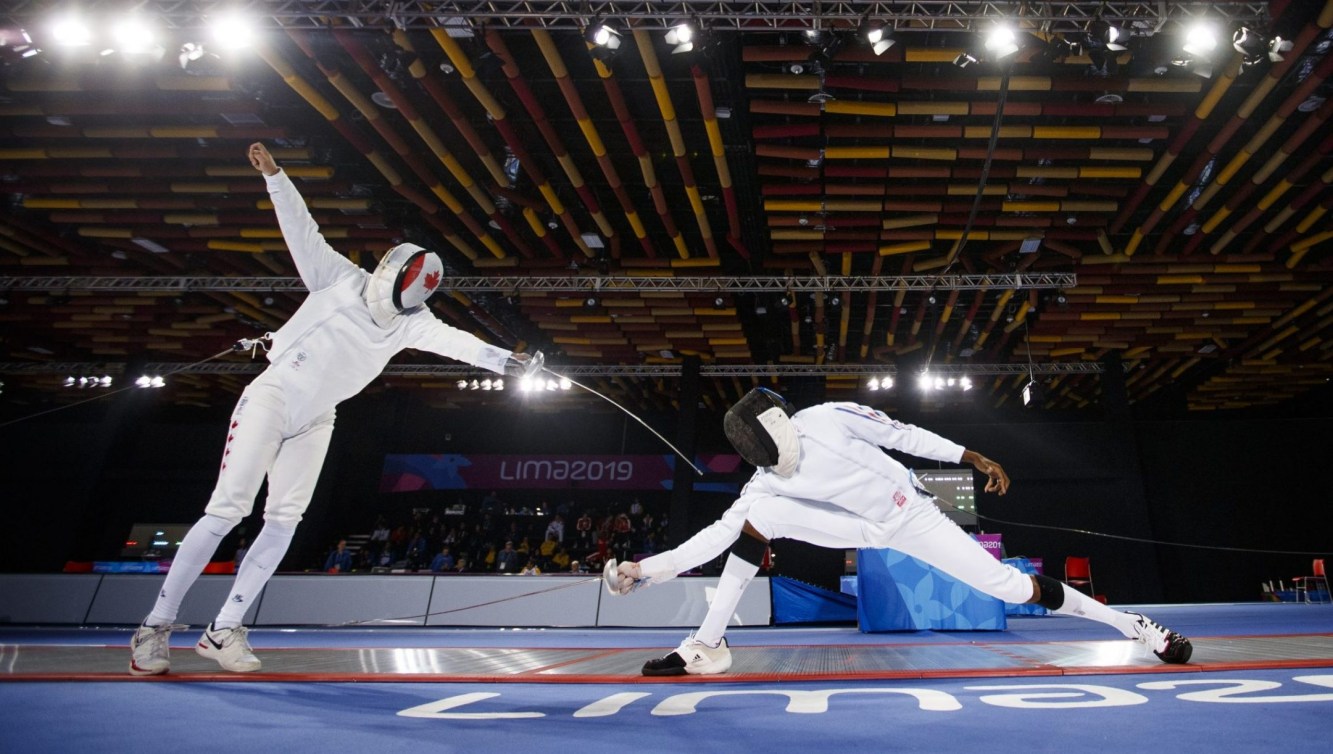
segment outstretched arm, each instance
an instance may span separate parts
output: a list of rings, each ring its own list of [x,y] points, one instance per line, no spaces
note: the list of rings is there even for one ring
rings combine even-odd
[[[358,268],[328,245],[295,186],[285,172],[280,169],[266,147],[259,142],[249,146],[247,155],[253,167],[264,175],[282,233],[302,280],[310,291],[318,291],[333,284],[343,277],[357,272]]]

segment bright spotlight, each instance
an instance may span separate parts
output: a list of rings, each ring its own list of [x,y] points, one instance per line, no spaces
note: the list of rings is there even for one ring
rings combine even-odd
[[[554,379],[547,379],[545,386],[546,390],[551,391],[558,389],[558,382]]]
[[[471,381],[470,386],[469,386],[471,390],[476,390],[480,389],[480,382],[475,379]]]
[[[939,390],[945,388],[945,379],[942,377],[934,377],[934,389]]]
[[[934,379],[927,373],[922,373],[919,378],[919,386],[921,390],[928,391],[932,389],[934,385]]]
[[[969,377],[963,377],[960,381],[960,385],[961,389],[965,392],[969,390],[973,387],[973,384]]]
[[[461,379],[456,382],[456,386],[458,390],[463,390],[467,388],[468,384],[467,380]]]
[[[1017,52],[1019,47],[1014,30],[1007,26],[996,26],[988,35],[984,44],[985,49],[991,52],[994,59],[1000,59]]]
[[[1186,53],[1196,56],[1207,57],[1217,46],[1218,42],[1215,30],[1209,25],[1205,23],[1199,23],[1189,28],[1186,33],[1186,40],[1182,48]]]
[[[112,28],[112,37],[119,52],[130,55],[152,53],[160,50],[156,42],[156,33],[152,26],[144,19],[138,16],[131,15],[116,23]]]
[[[879,390],[880,386],[879,380],[877,378],[871,377],[867,384],[867,388],[872,391],[876,391]]]
[[[230,12],[214,18],[210,24],[215,42],[224,49],[235,50],[250,46],[254,40],[254,25],[250,18],[238,12]]]
[[[887,390],[890,389],[894,386],[894,378],[887,376],[880,381],[881,389]]]
[[[678,54],[692,51],[695,47],[694,41],[695,35],[695,28],[689,23],[683,22],[673,27],[665,33],[665,39],[666,43],[672,46],[671,54]]]
[[[481,381],[481,389],[488,391],[492,389],[492,382],[489,378]]]
[[[51,28],[53,40],[57,45],[64,47],[77,47],[90,45],[92,38],[92,32],[88,25],[80,18],[71,12],[56,19]]]
[[[562,390],[570,390],[572,386],[572,382],[567,378],[561,378],[559,382],[559,388]]]
[[[497,391],[501,391],[505,389],[504,379],[498,379],[493,380],[493,389]]]

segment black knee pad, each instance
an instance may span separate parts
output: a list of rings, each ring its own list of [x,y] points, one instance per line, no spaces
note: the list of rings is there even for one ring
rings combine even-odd
[[[1064,586],[1060,581],[1037,573],[1034,577],[1040,589],[1040,595],[1036,603],[1053,611],[1063,606],[1065,600],[1064,591]]]
[[[768,546],[766,542],[750,534],[743,532],[730,550],[731,554],[753,565],[758,566],[762,564]]]

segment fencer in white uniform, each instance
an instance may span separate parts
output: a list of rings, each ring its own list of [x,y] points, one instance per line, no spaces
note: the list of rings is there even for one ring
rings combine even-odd
[[[250,162],[264,175],[282,234],[309,294],[288,322],[272,334],[268,368],[244,390],[232,413],[217,483],[203,515],[184,538],[155,605],[132,641],[131,675],[155,675],[169,671],[169,637],[182,600],[223,539],[251,511],[262,481],[269,478],[263,526],[243,561],[226,602],[195,648],[231,671],[256,671],[261,665],[249,647],[242,618],[282,559],[309,503],[327,451],[335,420],[335,407],[374,380],[393,356],[407,347],[427,351],[501,374],[525,376],[541,370],[543,355],[514,354],[440,322],[424,304],[443,278],[443,264],[437,255],[411,243],[389,249],[372,275],[329,247],[290,178],[280,169],[262,143],[249,148]]]
[[[724,420],[726,435],[744,459],[758,467],[734,504],[718,520],[676,548],[633,563],[609,563],[603,574],[611,594],[625,594],[672,578],[731,550],[703,625],[674,652],[644,664],[644,675],[714,674],[727,671],[732,659],[723,634],[744,590],[757,571],[770,539],[791,538],[830,548],[891,548],[917,558],[989,595],[1011,603],[1037,602],[1058,613],[1077,615],[1110,624],[1127,637],[1141,641],[1166,662],[1187,662],[1191,649],[1187,639],[1135,613],[1115,611],[1051,578],[1025,574],[995,558],[937,509],[931,495],[918,487],[910,471],[882,448],[947,463],[969,463],[987,476],[986,492],[1007,493],[1010,479],[998,463],[927,430],[891,419],[879,411],[856,403],[829,402],[796,412],[777,394],[759,387],[731,408]]]

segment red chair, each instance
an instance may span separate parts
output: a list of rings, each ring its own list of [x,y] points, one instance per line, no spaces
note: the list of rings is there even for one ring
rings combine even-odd
[[[1294,577],[1293,582],[1297,600],[1309,603],[1314,601],[1310,599],[1313,584],[1314,594],[1321,594],[1333,601],[1333,592],[1330,592],[1329,583],[1326,573],[1324,559],[1314,559],[1312,566],[1312,575]],[[1322,592],[1318,589],[1322,583]],[[1322,597],[1318,602],[1324,602]]]
[[[1086,557],[1068,556],[1065,561],[1064,576],[1064,582],[1068,585],[1085,592],[1090,596],[1095,597],[1096,593],[1091,573],[1090,558]]]

